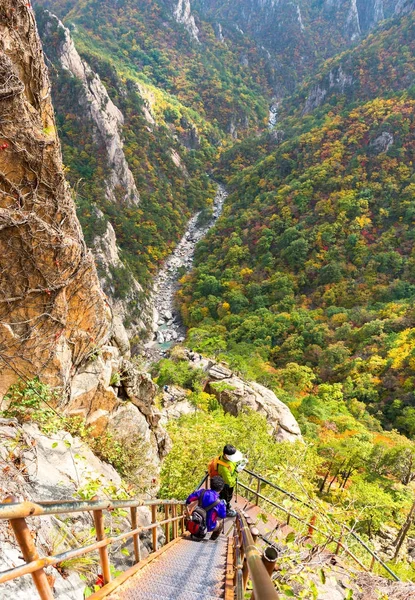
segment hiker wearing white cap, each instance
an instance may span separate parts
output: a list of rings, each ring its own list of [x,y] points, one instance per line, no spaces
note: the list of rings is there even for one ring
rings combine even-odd
[[[218,473],[223,479],[225,483],[224,487],[220,494],[220,498],[225,500],[227,507],[227,516],[231,517],[236,516],[236,512],[231,507],[231,502],[238,472],[243,469],[247,462],[244,458],[241,452],[237,450],[234,446],[228,444],[223,448],[223,453],[217,462],[217,469]]]

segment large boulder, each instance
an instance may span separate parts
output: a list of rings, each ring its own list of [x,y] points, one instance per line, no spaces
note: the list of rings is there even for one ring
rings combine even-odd
[[[179,418],[183,415],[194,413],[197,409],[189,400],[188,393],[184,390],[175,386],[168,386],[168,389],[163,391],[161,417],[160,424],[164,427],[170,420]]]
[[[146,418],[135,405],[130,402],[127,402],[122,405],[111,415],[107,428],[110,433],[126,447],[133,450],[140,458],[140,464],[131,475],[135,479],[140,482],[140,487],[146,487],[155,488],[158,481],[158,477],[161,462],[159,452],[158,439],[149,426]]]
[[[206,387],[207,391],[216,397],[226,412],[236,416],[246,409],[250,409],[264,415],[269,425],[273,437],[278,441],[294,441],[302,439],[301,432],[298,424],[287,405],[278,399],[273,391],[255,382],[247,382],[232,373],[228,366],[217,363],[208,367],[207,374],[209,379]]]
[[[157,392],[157,386],[152,380],[150,375],[137,369],[131,361],[127,360],[123,360],[122,367],[122,381],[124,390],[127,396],[144,414],[149,415],[153,412],[154,398]]]
[[[85,418],[88,425],[92,426],[92,435],[99,436],[106,430],[113,434],[121,444],[134,444],[143,455],[147,464],[147,480],[158,479],[161,458],[167,453],[170,443],[167,433],[160,425],[161,414],[156,408],[154,402],[158,388],[148,373],[143,372],[131,361],[121,356],[119,350],[112,346],[103,346],[99,353],[86,363],[77,373],[73,379],[69,404],[65,406],[65,413],[72,415],[79,415]],[[143,440],[143,448],[139,449],[139,440]]]

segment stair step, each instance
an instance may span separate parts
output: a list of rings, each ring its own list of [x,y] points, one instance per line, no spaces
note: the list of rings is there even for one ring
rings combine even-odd
[[[146,579],[145,581],[138,579],[130,589],[135,589],[141,593],[139,594],[155,594],[155,590],[159,594],[167,594],[171,590],[188,594],[192,594],[196,597],[201,596],[222,596],[224,591],[224,585],[214,586],[200,584],[195,586],[189,583],[185,578],[177,577],[175,583],[171,580],[161,581],[155,581]]]
[[[175,573],[185,573],[188,584],[200,584],[203,580],[203,585],[218,585],[218,583],[223,584],[224,578],[224,570],[223,569],[206,569],[202,571],[199,571],[195,574],[188,573],[187,570],[176,569]],[[152,569],[151,572],[152,576],[151,577],[152,581],[162,581],[171,580],[172,574]]]
[[[109,597],[109,600],[218,600],[224,597],[226,559],[228,542],[226,537],[213,542],[207,540],[196,542],[185,538],[181,540],[129,579]]]
[[[128,588],[124,588],[108,598],[108,600],[222,600],[225,595],[222,593],[213,595],[205,592],[200,593],[196,593],[187,589],[168,586],[159,586],[153,585],[152,589],[146,590],[138,586]]]

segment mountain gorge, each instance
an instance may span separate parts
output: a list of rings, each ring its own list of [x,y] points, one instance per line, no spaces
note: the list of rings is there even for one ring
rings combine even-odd
[[[411,2],[387,3],[323,2],[243,4],[237,8],[212,2],[190,3],[151,2],[138,5],[133,1],[97,3],[39,0],[35,3],[40,31],[51,70],[52,90],[68,178],[77,193],[77,209],[88,245],[95,250],[101,283],[131,332],[137,334],[149,329],[152,316],[145,294],[157,269],[178,241],[192,212],[211,207],[214,195],[213,187],[205,173],[213,166],[218,147],[228,139],[260,131],[270,119],[275,122],[282,98],[295,89],[320,61],[355,43],[384,17],[400,14],[411,8]],[[307,98],[305,111],[319,103],[319,85]],[[344,88],[348,80],[342,71],[337,76]],[[116,254],[108,263],[103,256]],[[53,12],[68,25],[60,23]],[[100,249],[104,242],[108,251]]]
[[[164,497],[185,496],[219,445],[231,441],[249,457],[252,468],[331,513],[376,546],[385,530],[394,538],[413,505],[415,474],[415,2],[411,0],[173,0],[34,0],[3,0],[0,6],[0,344],[2,412],[27,433],[31,414],[42,435],[56,435],[57,421],[119,470],[135,493],[154,495],[160,483]],[[152,338],[156,293],[164,312],[159,326],[176,325],[186,344],[170,347],[166,357],[150,365],[143,347]],[[381,547],[382,556],[403,578],[414,579],[415,531],[412,524],[403,564],[393,562],[393,543]],[[185,255],[176,272],[167,262],[180,240],[194,258]],[[172,281],[177,293],[173,316],[164,284]],[[39,410],[39,397],[54,408]]]

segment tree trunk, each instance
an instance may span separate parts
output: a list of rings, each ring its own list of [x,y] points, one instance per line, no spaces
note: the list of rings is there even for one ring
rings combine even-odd
[[[319,491],[321,493],[323,493],[324,489],[326,483],[333,463],[330,463],[323,480],[320,486]]]
[[[333,478],[330,482],[327,490],[327,494],[329,492],[332,485],[338,476],[341,471],[341,470],[344,465],[346,461],[344,460],[341,464],[336,471],[336,473]]]
[[[351,475],[353,471],[353,469],[354,468],[350,467],[344,479],[343,480],[342,484],[341,489],[345,489],[347,482]]]
[[[396,560],[398,556],[400,550],[406,537],[411,526],[415,518],[415,500],[399,533],[394,543],[396,547],[395,553],[393,558]]]

